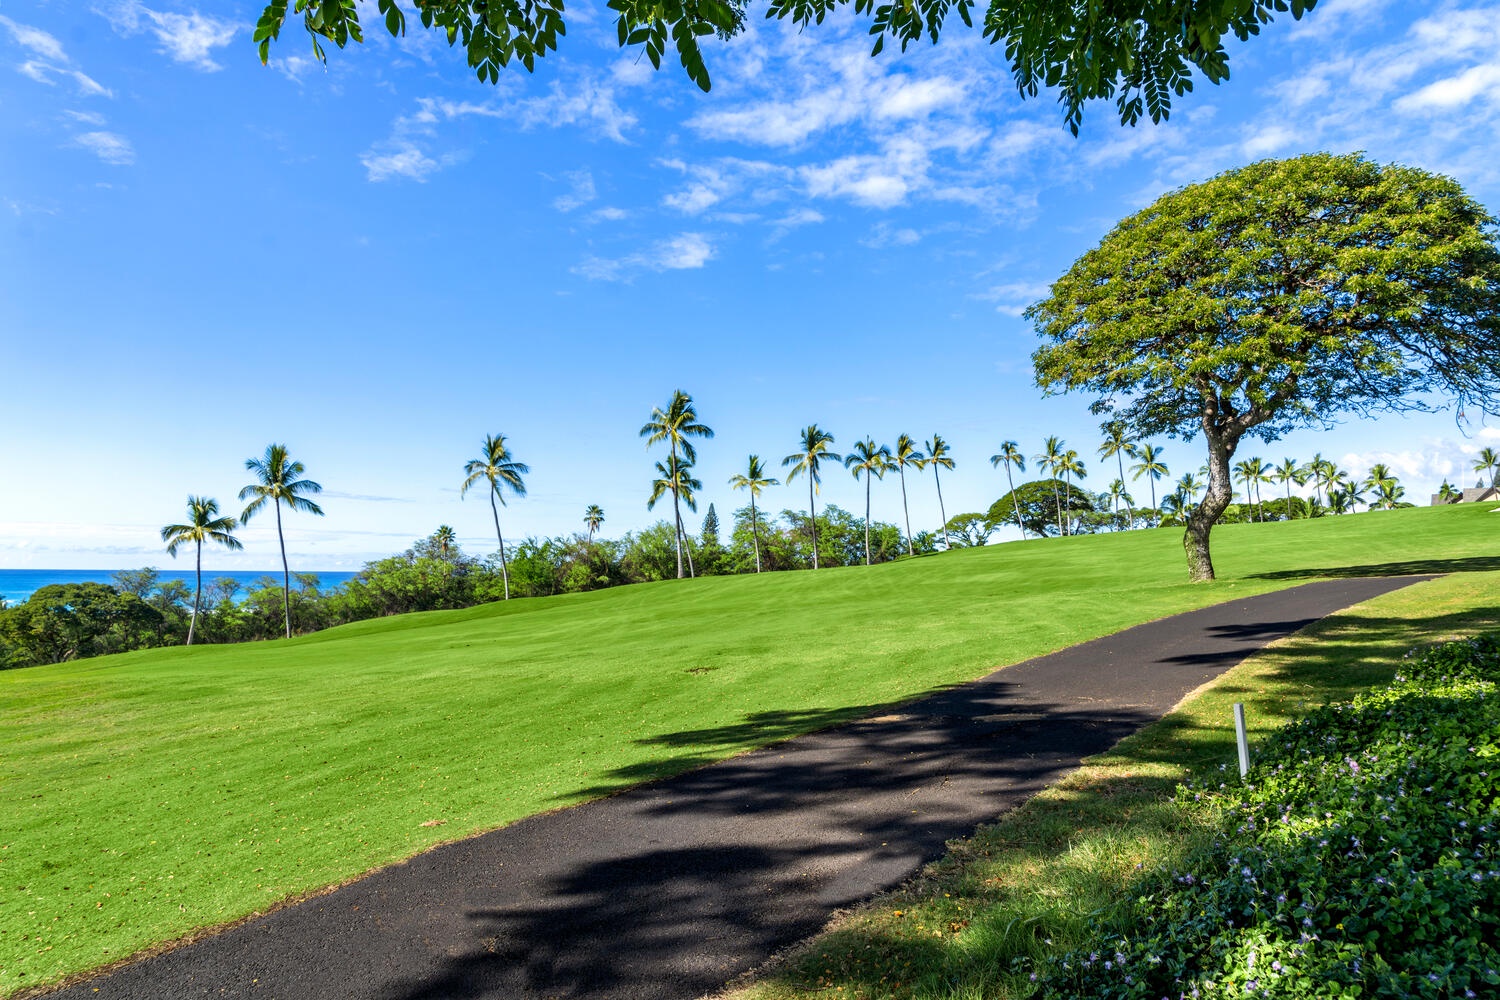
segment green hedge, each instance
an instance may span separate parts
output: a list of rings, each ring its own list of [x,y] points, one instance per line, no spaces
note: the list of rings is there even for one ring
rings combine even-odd
[[[1386,688],[1318,711],[1280,732],[1261,753],[1247,781],[1179,789],[1179,804],[1213,831],[1211,845],[1196,853],[1186,870],[1154,874],[1124,920],[1105,931],[1095,949],[1063,955],[1035,972],[1039,997],[1163,998],[1252,997],[1467,997],[1500,995],[1500,797],[1500,636],[1491,635],[1432,648]]]

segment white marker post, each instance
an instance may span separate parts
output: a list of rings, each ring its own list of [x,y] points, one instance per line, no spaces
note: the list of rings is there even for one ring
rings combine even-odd
[[[1234,703],[1233,706],[1240,775],[1242,779],[1247,778],[1249,767],[1249,754],[1244,709],[1243,703]]]

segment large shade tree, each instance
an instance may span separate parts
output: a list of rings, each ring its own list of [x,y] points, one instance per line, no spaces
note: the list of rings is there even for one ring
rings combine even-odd
[[[246,459],[245,468],[255,474],[257,481],[244,487],[237,496],[241,500],[250,500],[240,516],[241,523],[246,524],[270,502],[275,509],[278,538],[284,573],[283,600],[285,636],[291,638],[289,590],[289,566],[286,554],[281,512],[282,503],[291,510],[323,516],[324,512],[308,495],[322,493],[322,487],[316,482],[301,478],[306,471],[302,462],[291,460],[286,447],[280,444],[270,444],[261,458]]]
[[[464,467],[465,477],[460,490],[460,498],[464,497],[470,488],[482,481],[487,484],[501,562],[504,598],[508,600],[510,596],[509,566],[498,516],[498,505],[505,505],[504,489],[508,487],[519,498],[527,494],[523,476],[530,472],[528,465],[515,460],[506,443],[505,434],[485,436],[480,457],[467,461]]]
[[[1246,435],[1269,442],[1297,427],[1327,425],[1340,414],[1433,409],[1443,395],[1465,408],[1491,412],[1500,386],[1500,264],[1496,220],[1451,179],[1400,165],[1379,165],[1359,155],[1316,154],[1280,161],[1262,161],[1173,192],[1122,222],[1071,267],[1027,313],[1045,342],[1033,356],[1038,384],[1049,393],[1089,391],[1099,412],[1110,408],[1139,435],[1204,436],[1208,457],[1208,492],[1189,516],[1184,542],[1192,580],[1213,579],[1209,532],[1231,500],[1230,460]]]
[[[161,537],[168,555],[175,558],[178,548],[186,542],[195,545],[195,583],[193,612],[186,640],[187,646],[192,644],[201,609],[202,583],[202,549],[205,541],[221,544],[232,551],[243,549],[243,544],[232,535],[237,522],[234,517],[218,517],[219,505],[216,499],[190,495],[187,499],[188,522],[180,524],[168,524],[161,529]]]
[[[1229,78],[1227,36],[1248,40],[1283,11],[1300,19],[1318,0],[1116,0],[1110,4],[1027,0],[991,0],[986,10],[977,12],[973,0],[910,0],[895,4],[851,0],[855,15],[868,19],[874,56],[890,41],[904,49],[915,40],[938,40],[951,10],[970,28],[980,12],[983,36],[992,44],[1002,44],[1019,93],[1030,98],[1055,87],[1068,124],[1076,133],[1086,100],[1114,99],[1121,122],[1135,124],[1143,114],[1158,122],[1168,116],[1172,99],[1191,90],[1195,69],[1214,84]],[[325,59],[323,43],[363,42],[364,17],[378,16],[391,36],[405,34],[410,9],[415,8],[423,28],[436,30],[465,53],[467,64],[481,81],[498,82],[501,69],[515,62],[531,71],[567,31],[562,0],[375,0],[374,8],[347,0],[273,0],[265,5],[252,36],[264,63],[288,16],[300,15],[317,59]],[[619,45],[637,47],[656,69],[672,50],[689,78],[706,92],[711,81],[699,40],[711,34],[726,39],[743,31],[749,13],[746,0],[611,0]],[[768,0],[764,16],[791,20],[801,28],[815,25],[850,0]]]

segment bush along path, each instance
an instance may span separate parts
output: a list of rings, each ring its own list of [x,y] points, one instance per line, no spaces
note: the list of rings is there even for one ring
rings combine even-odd
[[[1180,787],[1181,808],[1208,820],[1215,836],[1185,869],[1162,874],[1089,950],[1067,953],[1036,969],[1040,996],[1048,998],[1449,997],[1495,996],[1500,986],[1500,697],[1500,632],[1429,649],[1389,686],[1344,704],[1318,709],[1270,742],[1244,782]]]

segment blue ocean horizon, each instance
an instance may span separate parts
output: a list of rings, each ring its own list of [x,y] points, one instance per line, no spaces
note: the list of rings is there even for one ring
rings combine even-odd
[[[129,571],[115,570],[0,569],[0,596],[8,605],[25,602],[36,590],[48,585],[86,582],[113,584],[115,573]],[[244,572],[205,569],[203,575],[205,585],[220,578],[229,577],[239,582],[245,589],[239,596],[253,587],[255,582],[265,577],[273,577],[279,585],[282,578],[281,570]],[[318,577],[320,590],[327,592],[339,586],[357,574],[350,571],[311,571]],[[157,569],[160,580],[182,580],[192,589],[195,577],[194,571],[168,570]],[[296,587],[295,573],[308,571],[294,571],[293,587]]]

